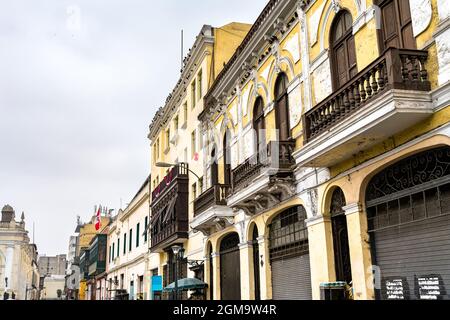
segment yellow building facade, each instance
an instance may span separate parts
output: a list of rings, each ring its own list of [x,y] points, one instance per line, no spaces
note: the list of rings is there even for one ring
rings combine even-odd
[[[111,217],[105,216],[101,216],[100,220],[101,222],[101,228],[98,232],[95,227],[96,216],[95,215],[91,217],[91,221],[83,224],[79,222],[76,231],[78,234],[79,239],[77,245],[76,255],[79,257],[82,255],[83,251],[88,249],[92,241],[96,235],[102,233],[102,229],[110,224],[111,220]],[[88,290],[87,285],[87,281],[82,277],[80,278],[78,298],[80,300],[86,300],[87,296],[86,294]]]
[[[182,245],[186,252],[185,256],[192,260],[203,260],[204,256],[203,250],[204,240],[202,234],[189,228],[189,220],[193,218],[193,203],[195,198],[205,190],[203,171],[203,156],[201,152],[203,148],[202,129],[198,116],[204,109],[203,100],[204,96],[225,64],[234,53],[251,26],[239,23],[231,23],[218,28],[204,25],[193,46],[184,60],[180,78],[175,88],[166,101],[165,106],[158,111],[150,126],[149,138],[151,142],[151,191],[150,253],[147,259],[151,276],[163,276],[164,286],[169,284],[175,280],[175,259],[171,249],[172,245]],[[185,263],[180,269],[179,276],[193,276],[201,270],[191,271]],[[150,297],[159,297],[163,293],[151,291]]]
[[[306,1],[272,0],[267,5],[207,92],[197,119],[188,120],[188,125],[201,126],[201,148],[193,158],[182,158],[169,152],[160,161],[173,163],[181,158],[201,179],[201,192],[193,192],[190,171],[169,172],[170,180],[155,181],[154,207],[165,212],[177,205],[158,196],[169,193],[174,180],[188,184],[189,207],[178,207],[188,210],[189,231],[180,242],[192,259],[204,261],[203,279],[208,283],[207,297],[216,300],[243,299],[327,299],[327,287],[342,288],[340,298],[363,300],[382,299],[449,299],[450,276],[446,270],[450,262],[442,250],[449,250],[448,237],[450,226],[448,203],[450,150],[449,145],[449,77],[450,13],[444,1],[432,0],[328,0]],[[162,229],[155,228],[151,236],[156,237]],[[168,257],[160,255],[160,261],[166,261]]]

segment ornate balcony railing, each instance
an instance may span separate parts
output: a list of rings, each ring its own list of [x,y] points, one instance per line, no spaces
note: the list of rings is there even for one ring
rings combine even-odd
[[[423,91],[430,91],[431,87],[428,78],[428,73],[425,67],[428,57],[428,51],[388,48],[380,57],[359,73],[345,85],[316,106],[303,116],[304,126],[304,131],[306,142],[310,141],[342,121],[388,90],[397,89]]]
[[[226,198],[229,194],[230,186],[228,185],[217,184],[207,190],[198,197],[194,202],[194,216],[198,216],[209,208],[215,205],[222,205],[222,206],[226,205]]]
[[[291,156],[295,148],[295,141],[271,141],[266,148],[255,154],[233,170],[233,193],[245,186],[250,184],[252,180],[262,173],[262,169],[271,169],[271,175],[281,171],[282,172],[290,171],[295,164],[295,159]]]

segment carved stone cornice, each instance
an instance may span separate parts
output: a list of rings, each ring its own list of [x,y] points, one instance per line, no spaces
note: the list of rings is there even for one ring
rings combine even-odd
[[[296,192],[295,181],[292,177],[278,178],[272,177],[267,187],[262,190],[256,192],[250,197],[244,199],[235,205],[233,205],[233,210],[236,212],[242,210],[246,216],[253,216],[262,212],[269,210],[283,201],[293,196]]]

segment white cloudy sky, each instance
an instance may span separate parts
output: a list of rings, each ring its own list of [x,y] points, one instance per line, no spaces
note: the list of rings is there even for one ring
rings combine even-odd
[[[203,24],[218,26],[234,21],[253,23],[268,0],[151,0],[0,0],[0,206],[9,203],[15,208],[17,219],[24,210],[29,231],[34,221],[36,226],[36,243],[41,254],[66,253],[69,239],[75,228],[77,215],[88,221],[94,210],[94,205],[101,203],[111,208],[118,208],[131,200],[149,172],[149,143],[147,139],[148,126],[158,106],[162,104],[178,79],[180,66],[180,30],[184,28],[186,47],[190,47]]]

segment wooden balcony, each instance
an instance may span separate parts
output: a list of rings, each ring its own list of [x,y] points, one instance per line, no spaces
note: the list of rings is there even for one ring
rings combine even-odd
[[[208,209],[214,206],[226,206],[226,198],[228,195],[230,190],[230,186],[228,185],[217,184],[207,190],[198,197],[194,202],[194,217],[199,215]]]
[[[295,155],[298,164],[304,166],[329,166],[373,145],[403,130],[425,118],[431,113],[429,92],[431,88],[426,67],[429,52],[425,51],[389,48],[381,56],[360,72],[346,84],[317,105],[303,116],[305,147]]]
[[[189,179],[188,174],[189,172],[187,164],[182,163],[172,169],[169,173],[152,193],[152,200],[151,209],[152,215],[150,223],[151,233],[151,249],[156,252],[161,252],[166,248],[177,242],[184,240],[188,238],[188,184]]]

